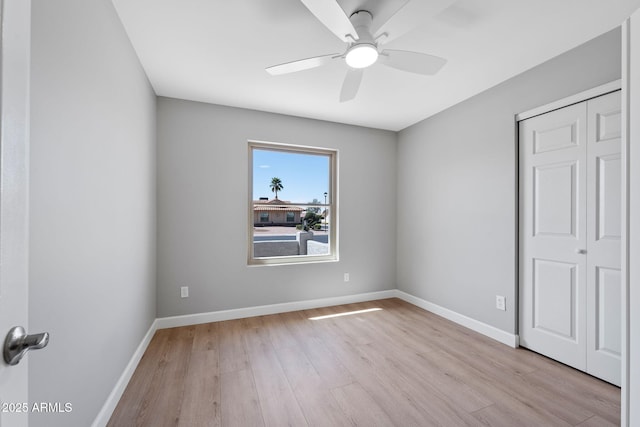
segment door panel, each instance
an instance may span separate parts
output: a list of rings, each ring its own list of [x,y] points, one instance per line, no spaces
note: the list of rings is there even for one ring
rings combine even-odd
[[[622,310],[621,275],[621,188],[622,182],[621,167],[621,96],[620,91],[587,101],[588,117],[588,141],[587,166],[593,173],[588,173],[587,186],[588,192],[587,211],[594,214],[588,216],[587,295],[587,311],[594,314],[588,316],[587,363],[587,372],[617,385],[621,383],[621,314]]]
[[[551,123],[543,128],[534,130],[533,133],[533,153],[535,154],[575,147],[578,145],[579,129],[580,124],[577,117],[571,117],[572,120],[566,121],[556,121]]]
[[[602,111],[596,112],[594,117],[595,133],[594,131],[595,142],[601,142],[613,140],[619,140],[621,137],[621,111],[620,106],[612,106],[614,107]],[[596,98],[590,102],[592,106],[596,106],[601,105],[603,101]],[[618,95],[613,96],[620,99],[620,95],[618,91]]]
[[[607,239],[613,239],[619,244],[621,236],[621,157],[620,153],[606,156],[598,156],[596,159],[596,225],[596,240]]]
[[[576,182],[577,166],[576,162],[571,162],[534,167],[534,232],[534,236],[546,235],[567,236],[576,237],[577,224],[576,211],[575,207],[577,194]]]
[[[586,369],[586,330],[585,326],[586,284],[585,276],[586,266],[585,256],[575,251],[586,246],[586,215],[584,211],[586,191],[585,185],[580,185],[585,179],[587,116],[586,104],[578,104],[555,111],[553,115],[541,115],[519,123],[520,148],[520,237],[521,246],[520,261],[520,341],[522,345],[581,369]]]
[[[621,353],[620,315],[619,314],[621,294],[620,270],[598,267],[596,279],[596,323],[595,350],[620,359]]]
[[[577,342],[576,331],[576,272],[577,266],[574,264],[545,260],[534,259],[534,270],[533,288],[534,304],[532,328],[565,339]]]

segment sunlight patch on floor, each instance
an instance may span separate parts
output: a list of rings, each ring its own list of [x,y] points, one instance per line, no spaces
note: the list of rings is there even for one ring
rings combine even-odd
[[[358,314],[377,311],[381,311],[383,309],[379,308],[372,308],[368,309],[360,310],[346,312],[327,315],[314,317],[309,318],[309,320],[320,320],[330,318],[340,317],[345,316]]]

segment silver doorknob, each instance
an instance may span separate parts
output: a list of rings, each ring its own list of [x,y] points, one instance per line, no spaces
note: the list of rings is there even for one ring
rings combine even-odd
[[[28,350],[42,349],[47,346],[49,340],[49,336],[48,332],[30,335],[27,335],[23,327],[17,326],[10,330],[5,340],[3,351],[4,361],[11,366],[18,364]]]
[[[585,249],[576,249],[576,253],[579,254],[586,254],[587,252],[587,250]]]

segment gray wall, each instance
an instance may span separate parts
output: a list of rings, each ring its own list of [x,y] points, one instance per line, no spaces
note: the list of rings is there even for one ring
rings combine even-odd
[[[31,402],[71,402],[74,411],[67,414],[31,415],[31,426],[88,426],[93,421],[155,317],[155,96],[109,0],[34,0],[32,22],[32,91],[30,177],[30,331],[50,331],[51,337],[48,348],[30,355],[29,397]]]
[[[514,116],[518,113],[620,78],[621,72],[620,30],[616,29],[575,49],[400,132],[398,150],[398,288],[411,294],[510,333],[516,332],[516,278],[515,261],[517,256],[516,235],[516,129]],[[498,311],[495,307],[495,294],[507,297],[507,312]]]
[[[396,133],[248,110],[164,98],[158,98],[158,317],[262,305],[391,289],[395,288],[396,219]],[[248,150],[247,143],[250,139],[339,149],[339,262],[280,266],[247,266],[247,234]],[[180,299],[179,286],[190,286],[190,298]],[[343,282],[344,272],[350,272],[350,283]]]

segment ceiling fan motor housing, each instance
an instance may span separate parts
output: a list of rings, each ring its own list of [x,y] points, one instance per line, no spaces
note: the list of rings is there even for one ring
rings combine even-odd
[[[357,33],[356,37],[358,38],[356,43],[360,44],[362,43],[366,43],[376,46],[375,41],[370,31],[371,26],[373,18],[372,14],[368,11],[364,10],[360,10],[353,13],[349,18],[351,22]]]
[[[372,20],[372,16],[370,12],[362,10],[353,13],[350,18],[352,24],[357,33],[358,39],[352,42],[346,52],[345,57],[347,64],[353,68],[365,68],[376,62],[379,54],[377,48],[377,44],[370,31]]]

